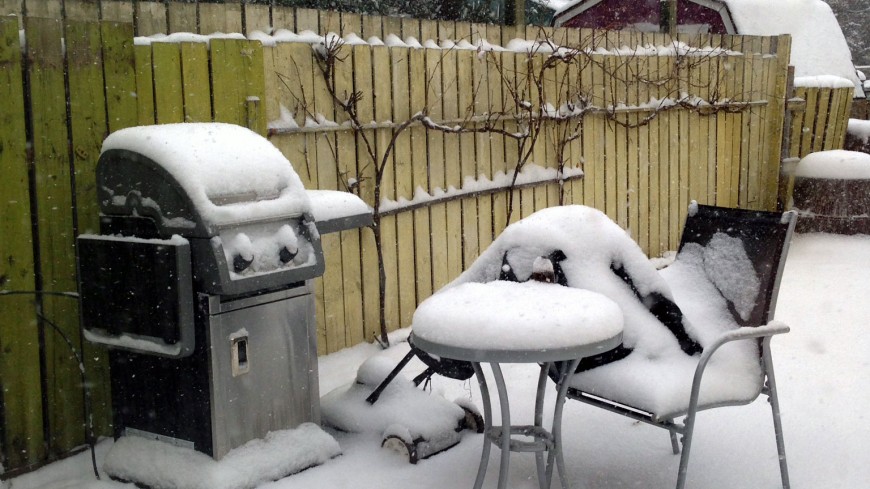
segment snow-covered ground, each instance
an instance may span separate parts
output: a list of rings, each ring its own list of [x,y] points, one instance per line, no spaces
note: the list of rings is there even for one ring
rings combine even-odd
[[[775,337],[772,344],[781,400],[787,454],[793,488],[866,488],[870,479],[870,413],[870,296],[870,236],[796,235],[788,257],[776,317],[792,326],[792,333]],[[564,414],[565,451],[569,481],[574,487],[599,488],[663,488],[674,486],[679,457],[672,455],[667,433],[607,412],[569,401]],[[273,489],[372,488],[420,488],[471,487],[478,465],[483,435],[465,432],[460,445],[412,466],[393,453],[379,448],[380,434],[335,434],[344,454],[320,466],[260,487]],[[764,397],[750,405],[703,412],[699,415],[689,473],[689,487],[711,489],[780,487],[770,410]],[[109,481],[94,481],[88,455],[83,454],[7,482],[14,489],[45,488],[109,488],[132,487]],[[407,352],[407,344],[401,343],[384,352],[366,343],[319,359],[322,394],[353,381],[358,366],[371,355],[386,355],[396,362]],[[514,421],[531,420],[537,368],[526,365],[508,365],[505,369]],[[537,488],[532,455],[512,454],[509,488]],[[475,380],[461,382],[435,377],[432,390],[450,399],[467,398],[479,405],[480,397]],[[497,473],[499,450],[494,448],[485,488],[494,486]],[[413,363],[403,371],[409,376],[422,370],[422,364]],[[112,442],[105,441],[99,446],[98,457],[102,461]],[[394,334],[394,340],[407,335],[406,330]]]

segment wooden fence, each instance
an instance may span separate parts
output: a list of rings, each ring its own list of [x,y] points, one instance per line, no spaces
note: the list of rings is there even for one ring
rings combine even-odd
[[[538,169],[526,186],[510,189],[496,177],[514,170],[521,151],[519,142],[496,133],[452,134],[414,124],[397,136],[379,191],[388,202],[380,219],[387,284],[385,322],[390,329],[408,325],[415,305],[462,272],[509,222],[551,205],[582,203],[600,208],[625,227],[652,256],[675,248],[688,201],[752,208],[773,208],[776,204],[787,76],[789,38],[718,36],[678,39],[694,49],[692,56],[617,54],[620,46],[674,46],[671,39],[658,35],[557,30],[529,31],[568,44],[597,43],[584,65],[555,67],[535,91],[532,74],[549,57],[509,51],[482,53],[472,49],[414,49],[371,45],[343,46],[328,84],[308,43],[280,43],[264,48],[257,41],[214,39],[209,43],[157,43],[133,45],[133,23],[74,21],[69,14],[65,20],[25,17],[23,59],[16,17],[0,17],[0,100],[5,100],[0,119],[0,158],[5,178],[0,181],[0,284],[3,290],[37,290],[50,293],[75,290],[74,236],[98,230],[93,170],[103,137],[114,129],[140,124],[215,120],[247,125],[264,134],[271,121],[271,139],[288,157],[309,188],[353,190],[375,206],[374,164],[363,150],[365,137],[372,141],[378,157],[385,154],[398,123],[423,110],[435,121],[479,127],[493,120],[484,114],[505,113],[492,127],[515,133],[522,127],[517,101],[550,102],[556,108],[582,92],[593,108],[582,118],[546,122],[525,170]],[[1,296],[0,370],[2,465],[15,469],[61,455],[83,442],[82,392],[75,358],[50,325],[55,324],[83,354],[93,392],[98,432],[108,434],[109,408],[105,350],[81,343],[76,302],[64,296]],[[371,229],[324,236],[327,274],[316,282],[319,350],[327,353],[370,339],[379,327],[377,261]],[[318,31],[337,18],[335,32],[382,36],[385,30],[420,39],[479,41],[505,45],[517,32],[492,26],[317,14]],[[366,127],[357,133],[347,126],[348,114],[334,103],[330,88],[338,95],[361,93],[357,109]],[[686,105],[658,111],[650,99],[686,101]],[[125,2],[80,2],[82,7],[100,6],[105,20],[108,6],[124,6]],[[298,30],[310,11],[294,11],[293,26]],[[186,8],[154,1],[155,9]],[[204,3],[198,5],[197,25],[202,27]],[[137,2],[139,30],[145,3]],[[566,142],[564,128],[580,129]],[[68,15],[75,2],[64,3]]]
[[[806,106],[804,111],[793,114],[790,132],[790,156],[801,158],[813,152],[843,148],[849,116],[851,109],[854,88],[819,88],[797,87],[794,96],[805,100]]]

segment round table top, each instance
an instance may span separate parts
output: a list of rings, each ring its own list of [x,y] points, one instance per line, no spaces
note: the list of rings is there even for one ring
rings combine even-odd
[[[505,281],[495,281],[487,283],[464,283],[442,290],[419,305],[414,315],[412,339],[414,345],[429,354],[459,360],[479,362],[545,362],[567,360],[589,356],[610,350],[622,342],[623,315],[618,305],[607,297],[591,291],[532,281],[521,283]]]

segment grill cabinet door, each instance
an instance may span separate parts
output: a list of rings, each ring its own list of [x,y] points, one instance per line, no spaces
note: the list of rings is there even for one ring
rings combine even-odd
[[[223,303],[220,307],[221,312],[211,316],[209,332],[211,349],[213,442],[215,459],[219,459],[230,450],[254,438],[262,438],[270,431],[294,428],[304,422],[320,422],[314,313],[314,297],[306,286],[295,289],[297,295],[259,304],[249,305],[251,298],[237,305]]]

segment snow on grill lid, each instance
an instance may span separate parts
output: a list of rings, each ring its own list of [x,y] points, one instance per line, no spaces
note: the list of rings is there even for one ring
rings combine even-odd
[[[299,215],[310,212],[310,203],[301,181],[288,160],[268,140],[244,127],[221,123],[181,123],[128,128],[113,133],[103,143],[102,151],[121,149],[139,153],[151,159],[174,177],[188,195],[204,220],[211,225],[219,226],[289,215]]]

